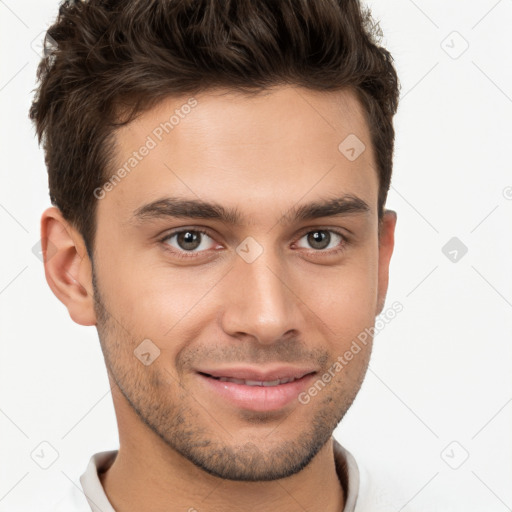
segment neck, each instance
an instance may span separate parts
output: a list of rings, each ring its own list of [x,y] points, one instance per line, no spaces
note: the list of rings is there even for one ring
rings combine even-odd
[[[220,510],[224,512],[239,511],[243,505],[262,512],[279,510],[283,512],[295,511],[299,508],[310,511],[339,512],[343,510],[345,495],[336,472],[332,436],[306,468],[287,478],[265,482],[243,482],[226,480],[213,476],[198,468],[166,445],[160,439],[150,438],[147,443],[134,442],[138,436],[121,441],[118,455],[109,470],[99,475],[106,494],[116,512],[132,512],[149,509],[153,512],[214,511]]]

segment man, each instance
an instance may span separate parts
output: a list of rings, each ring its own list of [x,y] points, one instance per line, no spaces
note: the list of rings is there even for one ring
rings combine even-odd
[[[385,302],[396,215],[384,207],[391,176],[394,133],[392,119],[397,107],[398,82],[389,53],[374,42],[370,13],[362,13],[357,0],[217,0],[92,0],[62,3],[56,23],[48,30],[47,53],[38,70],[40,85],[30,112],[45,150],[52,206],[42,214],[41,229],[47,282],[77,324],[97,326],[112,391],[120,438],[120,449],[93,455],[81,479],[82,491],[74,488],[51,510],[135,511],[294,510],[362,512],[381,510],[378,493],[371,494],[363,469],[331,435],[361,389],[373,342],[360,334],[370,331]]]

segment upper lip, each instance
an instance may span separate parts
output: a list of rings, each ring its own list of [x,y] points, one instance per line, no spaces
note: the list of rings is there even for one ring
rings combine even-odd
[[[198,370],[198,372],[217,378],[222,377],[242,380],[265,381],[274,381],[280,379],[298,379],[303,377],[308,374],[317,372],[314,368],[308,367],[298,367],[284,366],[269,368],[256,368],[248,367],[236,367],[208,369],[208,368]]]

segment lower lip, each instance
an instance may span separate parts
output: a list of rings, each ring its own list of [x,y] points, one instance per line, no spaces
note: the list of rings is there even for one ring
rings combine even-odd
[[[298,395],[305,390],[313,378],[315,374],[308,374],[301,378],[291,382],[274,386],[252,386],[219,380],[202,374],[198,374],[200,378],[208,388],[237,407],[243,409],[262,412],[267,411],[275,411],[284,407],[298,399]]]

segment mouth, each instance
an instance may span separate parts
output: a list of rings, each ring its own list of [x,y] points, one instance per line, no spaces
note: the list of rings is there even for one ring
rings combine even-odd
[[[203,369],[196,372],[202,385],[211,398],[239,409],[264,412],[282,409],[298,401],[299,394],[305,390],[317,373],[316,369],[308,368],[300,368],[283,367],[270,370],[247,368]]]
[[[231,382],[236,384],[240,384],[248,386],[259,386],[272,387],[284,384],[295,381],[300,379],[302,377],[294,378],[288,378],[272,380],[267,380],[265,381],[237,379],[229,377],[215,377],[207,374],[203,374],[209,377],[213,378],[222,382]]]

